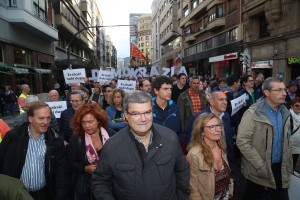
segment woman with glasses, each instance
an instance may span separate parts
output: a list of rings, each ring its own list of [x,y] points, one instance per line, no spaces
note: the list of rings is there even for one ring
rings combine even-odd
[[[300,152],[300,97],[296,97],[292,100],[291,101],[290,105],[291,121],[291,128],[290,147],[291,153],[293,157],[293,167],[295,168]]]
[[[231,178],[231,172],[225,153],[225,144],[222,138],[222,133],[223,127],[219,118],[219,117],[212,113],[206,113],[199,116],[194,122],[191,140],[187,148],[188,152],[187,157],[186,157],[190,165],[190,194],[189,199],[192,200],[206,199],[215,200],[225,200],[230,198],[233,193],[233,182]]]
[[[106,112],[98,106],[90,104],[85,104],[77,111],[72,119],[71,124],[74,133],[72,138],[70,141],[68,149],[68,157],[72,175],[71,190],[74,200],[91,200],[91,189],[90,185],[91,177],[92,172],[96,169],[96,165],[99,160],[100,155],[102,148],[105,142],[116,132],[108,128],[108,118]]]
[[[123,100],[125,96],[125,94],[124,90],[120,89],[113,89],[110,94],[108,101],[108,103],[112,106],[107,107],[106,109],[107,115],[108,113],[109,122],[108,124],[109,128],[113,129],[116,131],[118,131],[125,127],[127,125],[124,119]]]

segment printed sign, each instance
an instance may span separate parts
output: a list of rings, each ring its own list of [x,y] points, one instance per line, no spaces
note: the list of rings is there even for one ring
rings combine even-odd
[[[105,84],[109,84],[112,78],[112,76],[111,71],[107,70],[100,70],[98,74],[98,77],[97,82],[101,83],[102,85]]]
[[[118,83],[117,88],[122,89],[127,93],[130,93],[134,91],[136,87],[136,81],[120,80],[118,80]]]
[[[67,109],[67,105],[66,101],[59,101],[55,102],[44,102],[48,104],[56,118],[60,118],[61,116],[61,112]]]
[[[65,81],[66,84],[77,83],[84,83],[84,79],[86,76],[85,69],[81,68],[83,69],[69,69],[63,70]]]
[[[246,100],[246,93],[241,96],[235,99],[231,100],[232,112],[231,116],[232,116],[236,113],[242,108],[244,103]]]

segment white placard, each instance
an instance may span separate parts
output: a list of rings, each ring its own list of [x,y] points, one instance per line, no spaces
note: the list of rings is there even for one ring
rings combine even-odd
[[[67,109],[67,105],[66,101],[59,101],[55,102],[44,102],[48,104],[56,118],[60,118],[61,116],[61,112]]]
[[[111,82],[112,76],[112,74],[110,70],[100,70],[98,74],[98,77],[97,82],[98,82],[103,85],[103,84],[107,84]]]
[[[117,88],[122,89],[127,93],[129,93],[133,92],[136,88],[136,81],[122,80],[118,80]]]
[[[83,68],[81,69],[69,69],[63,70],[65,81],[66,84],[77,83],[84,83],[84,79],[86,76],[85,69]]]
[[[231,100],[232,111],[231,116],[232,116],[236,113],[242,108],[244,103],[246,100],[246,93],[241,96],[235,99]]]

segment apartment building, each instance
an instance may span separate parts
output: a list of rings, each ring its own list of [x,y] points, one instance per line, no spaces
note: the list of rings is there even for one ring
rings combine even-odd
[[[184,55],[183,58],[183,65],[186,67],[189,74],[200,75],[208,75],[221,77],[225,77],[231,74],[236,74],[241,75],[243,72],[240,64],[239,55],[242,50],[243,28],[241,18],[241,0],[193,0],[191,1],[180,1],[181,19],[179,25],[183,32],[183,39],[182,43]]]
[[[54,57],[53,42],[58,40],[58,31],[53,22],[53,10],[51,1],[45,0],[44,1],[34,0],[19,1],[13,0],[0,0],[0,78],[1,84],[10,85],[14,87],[19,83],[27,83],[31,86],[32,93],[39,93],[49,91],[49,89],[53,87],[53,70],[55,66]]]
[[[181,47],[182,39],[182,33],[180,28],[179,30],[179,23],[181,19],[180,2],[173,0],[174,1],[166,0],[159,0],[158,3],[157,13],[156,13],[158,21],[153,24],[155,31],[159,31],[159,36],[154,39],[156,40],[158,39],[161,50],[161,67],[172,67],[177,57],[181,55],[182,45]],[[156,51],[157,47],[155,50]]]
[[[103,53],[104,47],[103,36],[101,28],[96,28],[96,26],[102,26],[102,21],[101,16],[95,0],[71,0],[69,1],[55,1],[54,5],[55,15],[55,23],[59,31],[59,39],[55,47],[55,60],[56,66],[55,75],[60,83],[64,83],[62,71],[67,68],[85,68],[87,77],[91,77],[91,69],[99,69],[100,61],[103,61]]]
[[[161,50],[159,40],[160,40],[159,36],[160,36],[159,32],[160,28],[159,23],[159,4],[161,0],[153,0],[152,5],[151,3],[152,19],[151,23],[152,29],[151,27],[152,33],[152,65],[160,67],[161,65]]]
[[[146,58],[146,60],[139,60],[138,65],[139,66],[151,66],[152,62],[152,40],[151,21],[151,14],[146,14],[138,17],[138,44],[138,48],[141,52]]]
[[[244,52],[251,56],[251,62],[252,72],[257,73],[262,72],[266,76],[272,76],[279,75],[283,77],[286,82],[300,75],[300,23],[299,19],[300,3],[299,1],[289,0],[284,1],[274,0],[276,1],[265,0],[257,1],[245,0],[242,6],[242,12],[244,27]]]

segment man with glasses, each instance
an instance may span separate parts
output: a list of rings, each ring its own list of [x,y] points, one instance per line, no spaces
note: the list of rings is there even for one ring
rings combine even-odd
[[[128,126],[121,130],[107,141],[102,150],[99,163],[92,177],[92,191],[95,199],[114,199],[118,200],[125,199],[137,200],[146,199],[187,199],[189,178],[189,166],[182,152],[175,133],[171,130],[165,127],[153,123],[151,99],[150,95],[142,91],[135,91],[124,98],[123,106]]]
[[[264,96],[262,97],[244,113],[238,130],[237,139],[237,144],[242,154],[242,172],[247,180],[247,186],[244,197],[245,200],[259,199],[262,195],[266,195],[273,200],[289,200],[288,193],[289,178],[292,171],[291,167],[292,161],[289,149],[289,142],[288,144],[290,121],[290,114],[287,108],[283,106],[287,94],[285,85],[282,80],[276,77],[269,77],[263,83],[262,88]]]
[[[84,100],[85,96],[84,92],[80,90],[75,90],[70,93],[70,98],[71,108],[69,108],[65,110],[61,113],[61,122],[60,126],[61,136],[65,143],[66,146],[69,142],[69,141],[73,134],[73,132],[70,126],[70,122],[76,111],[84,104]]]

